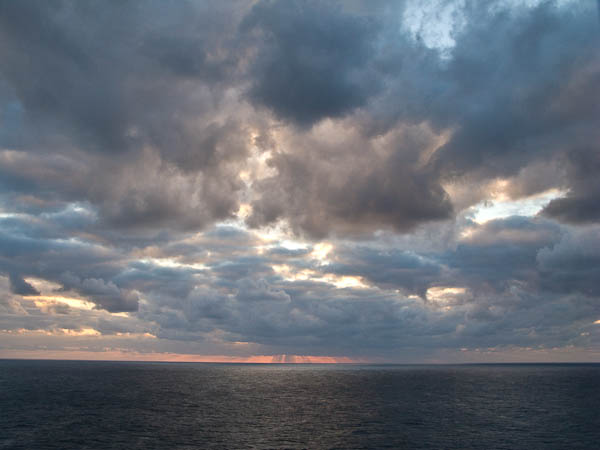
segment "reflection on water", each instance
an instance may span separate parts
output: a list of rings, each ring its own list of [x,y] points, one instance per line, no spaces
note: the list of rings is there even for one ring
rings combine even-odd
[[[17,361],[0,361],[0,448],[22,449],[168,449],[225,448],[399,448],[422,449],[555,449],[598,448],[600,440],[600,365],[491,365],[469,366],[412,366],[207,364]]]

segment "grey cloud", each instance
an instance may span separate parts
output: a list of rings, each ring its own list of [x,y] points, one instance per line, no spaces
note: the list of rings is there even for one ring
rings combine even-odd
[[[94,30],[79,25],[77,18],[78,12],[85,20],[92,8],[78,8],[65,2],[39,5],[33,2],[2,2],[3,33],[2,58],[5,62],[2,73],[11,83],[30,117],[34,120],[42,118],[49,121],[36,122],[45,127],[47,133],[49,127],[70,127],[74,125],[80,134],[80,139],[93,137],[92,142],[98,142],[109,151],[124,145],[124,134],[122,128],[126,123],[125,108],[119,108],[121,100],[110,71],[99,71],[106,48],[96,47],[97,53],[86,52],[85,44],[93,40]],[[94,15],[100,21],[111,18],[105,15]],[[44,74],[43,80],[35,81],[40,74]],[[28,47],[26,53],[18,48],[24,46]],[[114,31],[119,27],[115,21]]]
[[[546,289],[563,293],[578,293],[597,298],[600,294],[600,290],[597,281],[600,276],[600,235],[597,227],[586,230],[579,230],[574,233],[565,234],[560,241],[554,245],[543,248],[537,255],[537,261],[542,279],[542,286]]]
[[[597,123],[600,113],[596,102],[590,101],[589,93],[598,90],[599,74],[597,41],[593,37],[597,32],[598,24],[590,17],[589,5],[575,4],[560,6],[553,2],[544,2],[534,8],[501,8],[491,13],[487,5],[478,4],[466,9],[470,23],[457,38],[457,42],[446,68],[441,71],[439,81],[430,80],[433,85],[445,82],[448,89],[434,104],[431,112],[434,121],[438,118],[451,119],[448,123],[456,129],[452,137],[436,154],[432,162],[445,177],[474,172],[484,177],[497,176],[512,176],[529,164],[545,159],[560,157],[598,140]],[[577,177],[570,176],[567,185],[577,186]]]
[[[260,344],[266,350],[276,352],[286,349],[301,354],[331,354],[364,355],[373,352],[384,355],[402,354],[412,348],[426,349],[497,346],[565,345],[577,339],[582,329],[589,325],[589,317],[597,310],[594,306],[574,298],[568,299],[554,296],[544,299],[526,292],[513,291],[511,295],[491,297],[477,303],[458,305],[449,310],[439,310],[435,307],[428,307],[422,302],[374,291],[335,290],[321,283],[295,282],[278,286],[290,297],[285,301],[246,301],[235,295],[223,296],[210,291],[199,291],[188,299],[171,305],[171,313],[166,313],[164,309],[147,310],[142,312],[161,326],[160,336],[184,340],[199,340],[216,329],[226,342],[242,341]]]
[[[442,51],[414,38],[402,22],[402,4],[394,1],[380,7],[311,1],[211,2],[56,2],[0,1],[0,275],[1,329],[49,330],[95,328],[106,334],[153,331],[159,338],[153,348],[220,351],[245,342],[256,352],[314,354],[383,355],[460,347],[598,345],[591,326],[598,317],[598,157],[598,102],[593,94],[599,90],[598,23],[589,3],[542,2],[536,7],[495,2],[467,2],[457,10],[465,23],[451,34],[457,44]],[[536,218],[514,217],[477,224],[464,209],[491,196],[488,185],[498,178],[510,180],[506,193],[515,199],[555,188],[568,191],[565,197],[551,201]],[[248,227],[269,227],[314,240],[327,237],[333,246],[326,264],[311,258],[311,245],[296,250],[240,224],[236,214],[241,204],[249,204]],[[56,295],[76,294],[97,306],[86,312],[49,301],[44,307],[21,297],[38,294],[29,277],[58,284]],[[359,276],[369,287],[338,287],[326,277]],[[440,299],[426,294],[430,288],[460,287],[466,290]],[[466,184],[471,192],[453,203],[452,184]],[[302,276],[294,277],[272,269],[277,263]],[[109,313],[129,311],[127,319]]]
[[[133,262],[124,267],[122,271],[112,279],[115,283],[128,289],[133,289],[145,292],[152,292],[158,294],[175,298],[186,298],[194,288],[198,281],[197,276],[203,272],[192,269],[161,267],[151,263]]]
[[[256,4],[242,23],[242,30],[258,41],[258,53],[250,70],[254,79],[249,94],[252,100],[274,111],[278,116],[303,126],[309,126],[326,117],[339,117],[365,104],[378,89],[378,83],[369,67],[374,51],[374,40],[376,36],[377,24],[363,17],[346,14],[339,4],[331,2],[295,1],[262,1]]]
[[[417,294],[424,298],[427,290],[430,286],[443,282],[445,277],[442,273],[443,267],[436,261],[411,252],[394,249],[388,249],[384,250],[367,247],[349,247],[351,248],[336,249],[333,257],[335,261],[322,268],[325,272],[343,275],[362,276],[369,282],[386,289],[400,289],[411,294]]]
[[[29,199],[34,201],[42,212],[58,208],[57,202],[74,202],[89,203],[96,214],[98,224],[104,229],[108,228],[143,232],[158,228],[191,229],[204,227],[215,220],[231,218],[239,206],[235,193],[241,189],[241,182],[233,168],[220,169],[211,174],[183,172],[176,167],[165,165],[156,152],[147,151],[122,159],[105,159],[87,155],[69,156],[50,155],[42,157],[21,152],[6,152],[0,156],[0,172],[4,174],[5,195],[3,204],[15,201],[18,206]],[[17,208],[28,210],[33,209],[24,205]]]
[[[104,279],[90,278],[80,279],[71,273],[68,272],[61,275],[59,279],[63,285],[63,289],[68,290],[72,289],[87,297],[100,308],[105,309],[110,312],[129,312],[137,310],[139,299],[137,293],[130,291],[126,291],[118,287],[111,281],[106,282]]]
[[[150,261],[132,261],[123,255],[119,261],[116,254],[104,255],[96,249],[62,246],[61,251],[65,259],[48,260],[50,267],[36,267],[27,261],[39,254],[44,258],[57,248],[52,240],[43,241],[47,252],[20,250],[1,262],[4,266],[18,269],[24,274],[61,283],[62,290],[74,290],[108,311],[130,311],[140,324],[115,323],[114,327],[97,319],[83,319],[75,310],[59,311],[51,306],[29,318],[13,318],[9,329],[78,329],[82,324],[109,334],[132,329],[150,331],[159,337],[159,345],[181,342],[181,348],[194,342],[207,348],[232,345],[236,342],[251,342],[261,352],[310,354],[383,355],[390,357],[418,348],[425,352],[441,348],[550,345],[559,346],[578,343],[598,312],[594,251],[599,241],[595,228],[583,233],[546,220],[514,217],[471,226],[476,229],[453,250],[422,253],[382,247],[379,241],[337,244],[328,256],[331,264],[323,265],[308,260],[306,251],[282,256],[291,270],[313,269],[317,276],[328,274],[360,276],[373,288],[337,288],[328,282],[312,280],[288,280],[272,271],[271,264],[281,264],[281,251],[258,253],[258,248],[250,246],[243,251],[222,245],[224,240],[251,242],[251,233],[225,227],[204,233],[199,241],[208,246],[212,240],[219,252],[206,269],[183,266],[162,267]],[[404,293],[422,293],[432,286],[455,286],[468,288],[469,293],[439,303],[434,299],[406,297]]]
[[[36,227],[29,228],[25,226],[17,229],[9,230],[13,233],[0,233],[0,273],[9,273],[12,291],[23,295],[36,295],[40,293],[22,279],[25,275],[59,283],[63,290],[73,289],[88,298],[98,306],[112,312],[137,310],[138,298],[134,291],[120,289],[110,280],[121,272],[120,261],[122,257],[118,252],[88,243],[70,241],[61,236],[35,237]]]
[[[318,237],[333,233],[350,234],[385,228],[406,232],[425,222],[450,218],[455,210],[441,184],[463,176],[475,183],[494,176],[512,176],[538,160],[563,155],[572,148],[597,141],[597,103],[590,100],[598,82],[597,46],[590,37],[598,27],[583,4],[567,9],[548,1],[536,7],[508,7],[500,2],[467,5],[460,10],[466,24],[452,35],[456,42],[446,58],[413,38],[401,22],[402,4],[390,4],[365,16],[363,9],[322,2],[274,2],[213,4],[152,2],[142,9],[136,2],[105,5],[64,1],[42,6],[27,2],[3,2],[2,84],[3,114],[15,123],[20,138],[7,136],[2,143],[37,156],[14,155],[0,163],[5,190],[26,209],[33,199],[52,207],[61,202],[90,201],[104,226],[133,231],[170,228],[197,229],[234,216],[245,188],[238,174],[248,161],[250,137],[257,131],[264,137],[274,125],[260,112],[261,106],[273,111],[275,117],[301,125],[299,135],[326,118],[335,118],[342,128],[360,130],[356,145],[340,142],[345,157],[332,160],[321,144],[298,138],[286,155],[276,152],[270,164],[279,174],[252,186],[257,192],[250,224],[257,226],[287,218],[294,230]],[[573,193],[547,207],[547,213],[564,221],[596,221],[594,197],[571,175],[562,181]],[[414,138],[392,145],[385,155],[374,155],[379,141],[399,127],[418,124],[431,127],[432,139],[442,132],[451,133],[448,141],[428,160],[423,156],[433,144]],[[528,190],[554,187],[530,182]],[[113,39],[119,45],[103,46],[97,43]],[[20,48],[37,57],[24,58]],[[240,97],[248,88],[247,105]],[[39,81],[36,74],[50,74]]]
[[[290,144],[296,146],[293,153],[276,153],[269,163],[278,171],[276,175],[256,183],[256,191],[261,195],[253,205],[253,210],[248,222],[251,226],[267,225],[281,218],[287,219],[294,230],[316,237],[322,237],[332,232],[342,234],[359,234],[365,231],[388,228],[401,232],[410,231],[423,222],[444,220],[451,217],[453,209],[448,195],[429,171],[419,168],[414,153],[427,142],[427,138],[414,139],[409,132],[392,141],[387,155],[378,156],[372,142],[366,141],[348,143],[344,153],[329,148],[323,143],[311,139],[294,141]]]
[[[199,58],[197,64],[210,72],[215,70],[214,65],[224,65],[228,62],[207,61],[206,53],[219,45],[219,38],[227,28],[235,25],[234,13],[225,20],[229,12],[213,8],[208,11],[203,3],[179,2],[175,4],[152,2],[142,6],[134,1],[106,4],[64,1],[40,5],[34,2],[20,2],[3,2],[3,43],[1,56],[5,62],[2,73],[13,87],[24,107],[33,129],[37,128],[49,138],[59,130],[69,139],[75,138],[78,145],[100,151],[117,152],[140,145],[149,131],[161,124],[176,125],[172,116],[179,112],[199,112],[178,90],[179,85],[173,77],[180,71],[176,67],[188,64],[181,53],[183,44],[194,51],[187,54],[187,59]],[[203,82],[203,71],[199,68],[192,73],[194,79]],[[161,69],[165,66],[175,68],[167,74]],[[119,45],[103,45],[111,39]],[[27,48],[28,58],[19,48]],[[42,72],[45,77],[37,79]]]
[[[285,259],[290,258],[299,258],[307,255],[310,251],[308,248],[304,249],[290,249],[283,247],[273,247],[268,250],[268,255],[273,258],[281,258]]]
[[[270,274],[273,272],[271,267],[267,263],[269,262],[265,258],[258,256],[251,255],[247,256],[243,255],[230,261],[226,259],[212,265],[211,270],[219,275],[224,280],[237,281],[250,275],[255,276],[259,276],[262,274]]]
[[[521,216],[491,221],[476,228],[468,238],[457,244],[456,248],[439,255],[439,261],[452,270],[452,279],[459,284],[463,283],[475,292],[485,292],[491,290],[497,292],[509,291],[515,283],[524,283],[535,290],[539,279],[539,274],[536,264],[538,253],[543,249],[559,241],[561,237],[561,231],[553,222],[535,221]]]
[[[552,200],[543,210],[542,214],[565,222],[579,224],[598,222],[600,218],[600,181],[597,176],[600,169],[600,150],[593,147],[585,147],[569,153],[566,159],[567,172],[571,181],[571,189],[566,197]]]
[[[10,286],[11,292],[21,295],[39,295],[39,291],[34,288],[31,284],[26,281],[16,273],[11,272],[9,275]]]
[[[0,86],[7,101],[2,113],[16,124],[13,134],[5,136],[0,146],[17,150],[13,160],[1,160],[2,184],[15,200],[23,193],[41,201],[88,201],[97,207],[104,223],[115,228],[184,226],[198,228],[217,220],[231,217],[238,207],[237,193],[241,187],[238,165],[246,158],[246,123],[241,124],[229,106],[223,104],[225,81],[232,79],[236,70],[236,49],[231,43],[242,8],[234,2],[220,8],[202,3],[148,3],[142,8],[137,2],[105,3],[63,1],[42,5],[26,2],[2,2]],[[30,157],[20,152],[34,153]]]
[[[558,199],[553,200],[548,206],[544,208],[543,213],[549,216],[565,222],[576,223],[584,223],[597,222],[600,217],[600,202],[597,192],[581,195],[574,194]]]
[[[591,37],[596,31],[597,23],[591,20],[585,5],[574,6],[568,14],[565,8],[548,1],[534,8],[516,7],[512,10],[499,2],[491,4],[468,4],[462,12],[467,18],[465,28],[455,33],[456,43],[445,60],[437,52],[411,40],[400,24],[383,21],[377,38],[378,52],[368,64],[385,83],[385,90],[373,96],[369,104],[349,116],[336,133],[346,133],[350,126],[363,131],[354,143],[340,137],[338,147],[344,147],[344,159],[338,157],[313,136],[279,144],[291,148],[275,154],[270,163],[278,174],[256,185],[260,194],[248,223],[253,226],[268,224],[281,218],[287,219],[295,230],[320,238],[330,233],[351,234],[364,229],[391,228],[401,232],[410,231],[422,223],[452,217],[453,208],[440,184],[465,178],[475,185],[494,177],[513,177],[529,166],[551,159],[559,160],[578,146],[587,145],[586,153],[594,154],[588,143],[597,141],[598,104],[589,100],[589,93],[597,90],[598,72],[598,47]],[[430,142],[405,135],[405,142],[389,143],[391,148],[385,156],[377,155],[373,147],[393,130],[408,123],[431,127]],[[527,184],[527,196],[552,187],[578,187],[577,175],[568,175],[565,179]],[[449,139],[422,166],[423,156],[443,131],[449,133]],[[581,220],[593,221],[597,210],[591,194],[581,210]],[[572,198],[556,201],[547,211],[582,198],[573,193]],[[292,7],[270,2],[269,7],[277,11]],[[331,30],[335,30],[335,20],[324,14],[322,20],[331,20]],[[421,164],[416,164],[415,155],[421,155]]]
[[[270,262],[261,254],[260,264],[246,265],[253,259],[248,256],[231,257],[220,265],[236,269],[233,273],[212,270],[203,274],[204,287],[195,287],[185,299],[152,294],[140,314],[160,326],[159,334],[168,339],[201,340],[215,332],[226,342],[250,342],[261,345],[264,351],[280,352],[284,349],[302,354],[319,354],[336,353],[362,355],[371,352],[389,355],[411,349],[513,346],[561,346],[582,343],[581,333],[587,331],[598,313],[597,292],[591,288],[595,275],[594,247],[583,249],[581,244],[599,241],[594,231],[583,234],[542,219],[515,217],[473,226],[477,229],[453,250],[421,254],[384,248],[369,244],[336,246],[328,256],[331,261],[328,265],[309,265],[304,256],[286,257],[285,262],[293,272],[310,268],[319,276],[326,274],[359,276],[376,288],[338,288],[326,282],[311,280],[289,280],[273,273],[265,273],[263,266]],[[467,288],[467,294],[449,298],[440,303],[434,298],[407,298],[395,290],[420,294],[435,286]],[[568,284],[550,281],[568,279]]]
[[[285,291],[271,287],[264,279],[259,279],[256,281],[248,279],[243,279],[237,286],[239,291],[237,297],[238,301],[247,302],[265,301],[270,302],[290,302],[290,296]]]
[[[434,50],[410,43],[401,31],[386,31],[386,39],[397,44],[387,46],[388,53],[381,53],[380,58],[393,58],[401,63],[388,65],[389,75],[388,89],[356,116],[367,132],[378,135],[399,124],[427,122],[436,130],[451,131],[449,139],[431,158],[430,165],[446,183],[465,177],[475,189],[478,182],[495,177],[513,177],[526,167],[556,158],[560,159],[584,146],[591,155],[595,151],[592,142],[597,142],[599,110],[590,93],[598,90],[599,68],[598,24],[592,13],[592,5],[577,2],[561,5],[556,2],[543,2],[535,7],[497,2],[468,2],[458,9],[464,23],[451,35],[456,42],[444,59]],[[540,191],[553,187],[564,187],[564,178],[529,184],[528,188]],[[577,185],[577,176],[569,176],[565,184],[571,188]]]

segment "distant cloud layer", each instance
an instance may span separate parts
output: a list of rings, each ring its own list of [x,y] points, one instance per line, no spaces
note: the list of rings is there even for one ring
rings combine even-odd
[[[250,356],[288,354],[396,361],[508,358],[528,351],[543,359],[568,350],[574,359],[595,359],[600,343],[600,202],[600,26],[595,2],[557,1],[441,1],[432,3],[387,1],[177,1],[121,2],[0,0],[0,326],[1,352],[70,351]],[[477,219],[486,206],[511,201],[511,213]],[[549,198],[534,211],[522,205]]]

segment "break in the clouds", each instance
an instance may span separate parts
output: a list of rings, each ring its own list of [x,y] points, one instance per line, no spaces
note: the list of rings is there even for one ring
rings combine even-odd
[[[589,1],[310,1],[121,1],[0,1],[0,356],[282,361],[299,361],[410,361],[595,360],[600,353],[600,186],[597,175],[600,164],[600,26],[597,2]]]

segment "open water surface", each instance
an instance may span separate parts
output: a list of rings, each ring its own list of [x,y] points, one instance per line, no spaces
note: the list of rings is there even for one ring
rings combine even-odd
[[[300,448],[495,449],[600,449],[600,365],[476,365],[454,366],[282,365],[146,363],[0,360],[0,449],[187,449]]]

